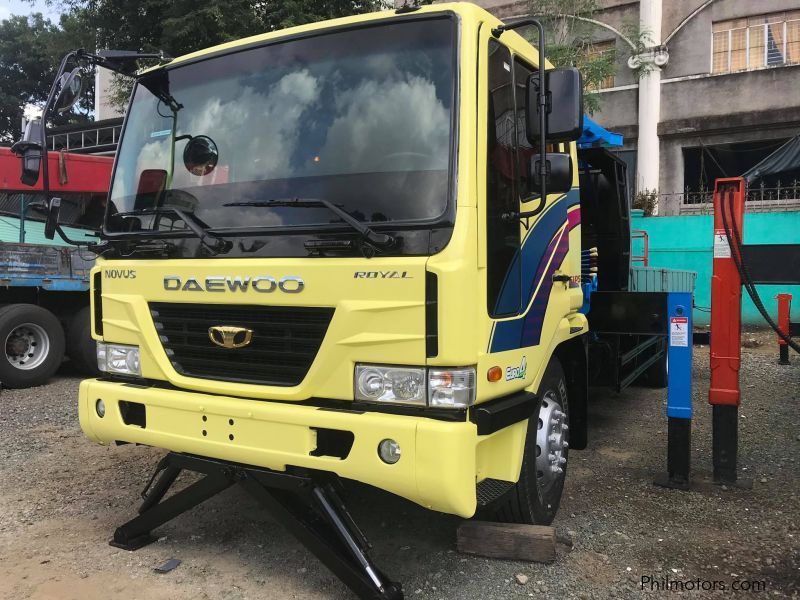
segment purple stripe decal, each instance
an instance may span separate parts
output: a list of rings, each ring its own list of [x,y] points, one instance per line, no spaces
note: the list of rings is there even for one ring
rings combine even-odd
[[[569,232],[565,230],[560,239],[554,256],[547,269],[544,279],[524,320],[522,336],[522,347],[536,345],[540,342],[541,331],[553,284],[552,277],[554,273],[562,263],[569,249]]]
[[[542,263],[548,265],[541,285],[537,291],[532,304],[524,319],[521,343],[522,347],[538,345],[540,341],[541,331],[553,284],[552,277],[555,272],[561,265],[569,250],[569,232],[580,223],[580,210],[574,210],[568,214],[567,226],[557,238],[557,246],[551,262],[547,263],[544,259]],[[550,254],[548,247],[548,255]]]
[[[561,230],[558,230],[546,249],[537,267],[537,270],[532,280],[530,290],[527,297],[533,296],[534,292],[542,277],[551,257],[555,251],[560,238]]]

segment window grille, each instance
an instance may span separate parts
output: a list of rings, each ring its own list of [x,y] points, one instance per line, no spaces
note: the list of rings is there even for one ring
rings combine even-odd
[[[714,23],[712,27],[712,43],[711,72],[715,74],[729,73],[792,64],[800,64],[800,10],[795,10],[728,20]]]

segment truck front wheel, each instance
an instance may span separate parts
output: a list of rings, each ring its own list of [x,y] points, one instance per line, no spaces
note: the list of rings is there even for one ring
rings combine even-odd
[[[553,357],[545,372],[538,393],[539,400],[538,409],[529,419],[522,466],[519,481],[490,507],[492,518],[497,521],[530,524],[548,525],[553,521],[560,503],[567,468],[569,429],[568,421],[569,409],[565,376],[563,369],[557,358]]]
[[[32,304],[11,304],[0,309],[0,339],[3,343],[4,353],[0,360],[0,380],[3,386],[10,388],[23,388],[41,385],[55,373],[63,360],[65,343],[63,329],[58,319],[48,310]]]

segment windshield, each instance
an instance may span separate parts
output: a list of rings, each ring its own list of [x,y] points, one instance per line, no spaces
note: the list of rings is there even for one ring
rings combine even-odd
[[[118,214],[169,205],[194,214],[203,224],[216,229],[343,224],[343,219],[317,202],[267,203],[274,200],[325,199],[364,223],[434,220],[442,216],[448,206],[454,101],[454,26],[450,17],[362,27],[240,51],[144,76],[136,86],[117,159],[106,225],[108,232],[164,226],[164,216],[140,215],[136,226]]]

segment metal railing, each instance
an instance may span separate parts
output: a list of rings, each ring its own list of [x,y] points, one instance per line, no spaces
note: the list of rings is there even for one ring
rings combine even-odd
[[[746,211],[760,211],[795,210],[800,208],[800,181],[794,180],[787,184],[777,181],[775,187],[768,187],[762,182],[746,189],[745,207]],[[713,213],[713,190],[702,189],[698,191],[693,191],[688,189],[681,193],[659,194],[659,206],[679,206],[680,214],[693,213]]]
[[[631,237],[631,255],[630,260],[632,265],[639,264],[645,267],[649,267],[649,233],[645,230],[631,230],[630,239]],[[641,254],[634,254],[634,248],[638,249],[641,248]],[[641,239],[641,244],[637,243]]]
[[[51,133],[50,138],[50,151],[81,151],[86,152],[103,150],[108,151],[115,151],[122,127],[121,123],[114,125],[84,129],[77,131]]]

